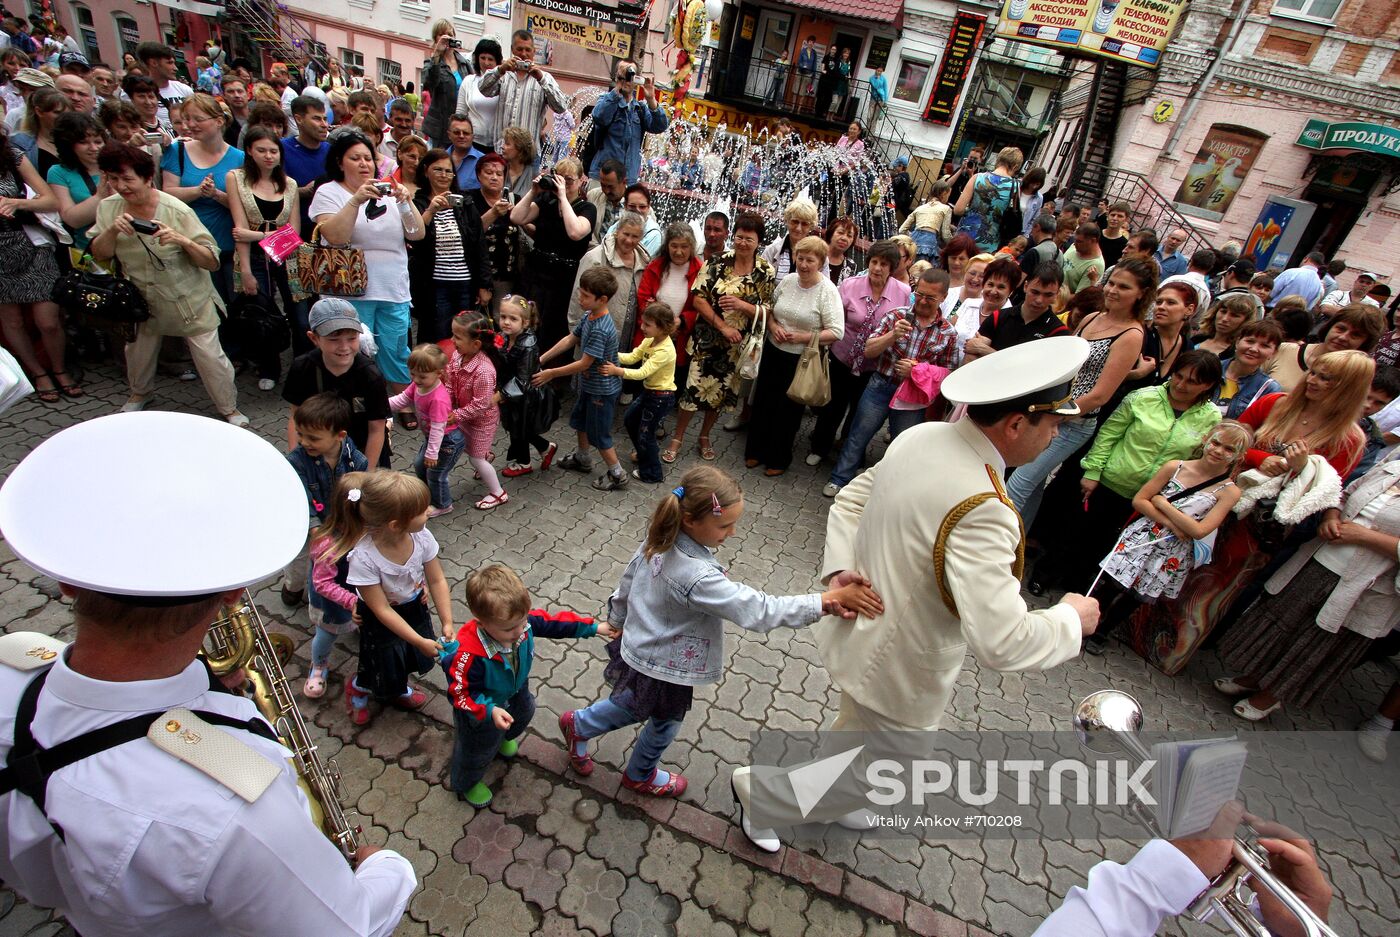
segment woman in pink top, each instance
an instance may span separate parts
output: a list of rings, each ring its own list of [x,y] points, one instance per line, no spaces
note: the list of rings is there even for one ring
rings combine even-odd
[[[478,510],[489,510],[508,502],[508,498],[490,461],[490,447],[499,423],[501,394],[498,389],[498,372],[507,373],[499,344],[504,342],[483,313],[473,311],[460,313],[452,320],[452,340],[455,350],[444,377],[451,396],[458,434],[477,476],[488,488],[488,496],[474,503]]]

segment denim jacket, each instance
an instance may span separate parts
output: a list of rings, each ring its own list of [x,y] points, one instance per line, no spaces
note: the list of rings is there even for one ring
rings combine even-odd
[[[333,495],[339,477],[353,471],[368,471],[367,457],[359,451],[348,435],[343,442],[339,459],[333,471],[323,458],[309,456],[299,444],[287,457],[300,479],[307,493],[309,510],[309,527],[319,526],[325,519],[329,500]]]
[[[626,101],[615,89],[604,94],[599,98],[592,115],[596,126],[602,131],[602,143],[588,172],[596,177],[599,168],[606,160],[615,158],[625,166],[628,184],[639,181],[641,170],[641,151],[644,134],[657,134],[666,130],[669,124],[669,117],[661,107],[650,108],[641,100]]]
[[[715,683],[721,678],[726,656],[724,649],[724,620],[729,620],[748,631],[765,632],[780,626],[802,628],[819,620],[823,614],[820,594],[774,597],[729,579],[711,551],[682,532],[671,549],[649,560],[641,547],[630,561],[615,592],[609,599],[608,622],[623,630],[621,655],[634,670],[665,682],[693,686]]]

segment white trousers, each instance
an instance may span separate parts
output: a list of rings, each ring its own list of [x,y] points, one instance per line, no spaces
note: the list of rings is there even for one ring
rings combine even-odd
[[[223,351],[216,329],[204,333],[183,337],[197,372],[218,412],[225,417],[238,410],[234,368]],[[133,397],[144,399],[152,395],[163,336],[151,320],[138,324],[135,340],[126,345],[125,352],[130,392]]]

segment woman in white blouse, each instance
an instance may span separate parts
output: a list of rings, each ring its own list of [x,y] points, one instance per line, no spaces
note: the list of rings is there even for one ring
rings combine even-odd
[[[463,77],[459,87],[455,113],[466,113],[471,119],[475,135],[475,146],[486,152],[492,152],[497,138],[496,117],[501,97],[484,97],[478,88],[481,76],[498,67],[502,59],[502,50],[499,42],[490,38],[482,38],[475,46],[472,57],[474,74]],[[517,191],[517,196],[524,194]]]
[[[805,407],[789,399],[787,393],[803,351],[816,333],[820,344],[828,347],[844,335],[845,313],[836,287],[824,273],[828,250],[827,243],[817,236],[806,236],[793,246],[794,271],[779,281],[767,319],[767,334],[760,366],[745,453],[747,468],[765,465],[765,476],[781,476],[791,464],[795,439]]]

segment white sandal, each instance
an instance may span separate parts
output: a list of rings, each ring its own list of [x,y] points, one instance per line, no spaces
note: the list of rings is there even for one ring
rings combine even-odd
[[[493,509],[501,505],[508,503],[509,499],[508,495],[504,490],[497,495],[489,495],[475,503],[475,508],[484,511]]]
[[[1282,703],[1277,701],[1271,706],[1261,710],[1252,705],[1247,698],[1236,703],[1233,709],[1234,715],[1251,722],[1260,722],[1281,708]]]

